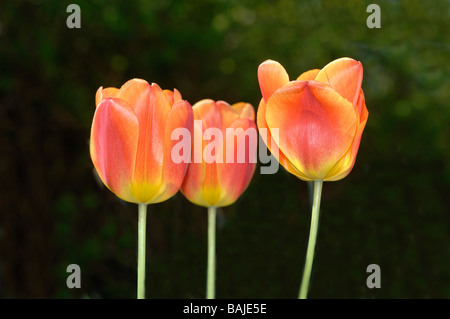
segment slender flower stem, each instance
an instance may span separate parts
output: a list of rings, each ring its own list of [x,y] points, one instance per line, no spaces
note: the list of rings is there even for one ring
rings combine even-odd
[[[321,198],[322,191],[323,181],[319,180],[314,180],[314,192],[313,201],[311,222],[309,238],[306,258],[302,281],[299,293],[299,299],[306,299],[307,297],[308,290],[311,272],[314,257],[314,253],[317,234],[319,219],[320,206]]]
[[[206,295],[207,299],[215,299],[215,268],[216,270],[215,261],[215,254],[216,222],[216,207],[208,207],[208,249],[207,272],[207,280]]]
[[[146,226],[147,208],[147,204],[139,204],[138,229],[138,270],[137,295],[137,299],[145,299],[145,269],[146,247]]]
[[[305,183],[307,183],[308,197],[309,197],[310,209],[312,209],[314,196],[314,181],[309,181]]]

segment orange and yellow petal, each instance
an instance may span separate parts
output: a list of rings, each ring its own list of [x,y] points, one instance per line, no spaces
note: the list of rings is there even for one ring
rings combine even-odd
[[[200,151],[194,144],[200,141],[193,141],[192,152],[192,162],[189,166],[182,188],[183,194],[192,202],[198,205],[206,207],[213,206],[218,202],[221,192],[217,175],[216,163],[208,163],[204,157],[205,148],[211,143],[218,142],[211,136],[209,141],[204,134],[210,128],[218,128],[221,132],[223,120],[220,110],[230,106],[225,102],[216,102],[210,99],[206,99],[198,102],[193,105],[194,119],[202,122],[196,122],[194,126],[194,138],[201,136],[201,154],[193,154]],[[222,144],[216,144],[216,152]],[[221,155],[216,153],[216,158]],[[195,163],[200,160],[200,163]]]
[[[115,96],[128,102],[128,104],[132,107],[139,118],[141,113],[145,111],[148,107],[149,102],[151,93],[151,88],[150,84],[146,81],[142,79],[135,79],[130,80],[123,84]]]
[[[201,206],[206,207],[210,206],[203,199],[202,194],[202,190],[201,186],[204,175],[204,168],[202,163],[191,162],[188,167],[186,174],[180,189],[181,193],[190,201],[195,204]]]
[[[345,177],[350,173],[353,168],[355,164],[358,151],[361,139],[368,117],[368,112],[365,104],[364,97],[362,90],[361,90],[359,99],[358,100],[358,108],[361,113],[359,116],[359,122],[357,130],[353,141],[351,146],[341,160],[337,162],[334,168],[332,169],[324,180],[327,181],[336,181],[341,179]]]
[[[296,80],[301,81],[308,81],[315,80],[317,76],[320,71],[320,69],[314,69],[307,71],[301,74]]]
[[[261,92],[263,97],[266,102],[273,93],[278,89],[289,82],[289,78],[288,74],[284,68],[281,64],[275,61],[271,60],[267,60],[258,66],[258,79]]]
[[[349,149],[356,132],[358,117],[353,105],[326,84],[315,81],[293,81],[276,92],[266,105],[266,120],[269,128],[279,128],[279,147],[295,168],[310,179],[324,179],[335,164],[345,153]]]
[[[270,129],[267,125],[266,118],[266,104],[262,98],[258,107],[257,116],[257,125],[259,129],[259,132],[263,141],[271,153],[282,166],[289,172],[293,174],[299,178],[307,181],[311,180],[305,174],[301,172],[296,168],[279,148],[277,143],[279,143],[279,127],[278,130],[278,137],[273,136],[273,134]]]
[[[113,98],[107,98],[100,102],[96,110],[91,128],[90,151],[93,163],[100,177],[105,185],[120,198],[126,201],[137,203],[139,202],[130,191],[137,150],[139,124],[137,118],[130,105],[121,99]]]
[[[215,101],[209,99],[205,99],[196,103],[192,106],[194,114],[194,120],[202,120],[202,136],[205,129],[209,127],[221,127],[221,116]]]
[[[174,89],[173,93],[173,97],[174,101],[173,104],[177,103],[178,101],[182,100],[182,96],[180,92],[176,89]]]
[[[360,123],[367,121],[368,115],[368,111],[365,103],[365,99],[364,94],[362,89],[361,88],[360,92],[356,107],[360,119]]]
[[[198,206],[208,207],[215,203],[217,196],[217,187],[213,188],[207,186],[212,185],[217,185],[217,175],[214,170],[216,166],[212,163],[206,163],[203,157],[203,151],[206,144],[203,140],[201,147],[197,148],[193,143],[198,143],[195,136],[203,136],[204,127],[201,122],[194,122],[192,146],[191,151],[191,162],[188,167],[187,171],[180,190],[187,199]],[[194,118],[198,120],[194,109]],[[205,194],[204,187],[206,183],[206,192]],[[195,154],[195,152],[199,152],[201,154]],[[197,155],[198,161],[196,158]]]
[[[179,91],[175,89],[173,91],[166,89],[162,91],[165,95],[170,105],[173,105],[179,101],[182,100],[182,97]]]
[[[164,158],[163,153],[164,148],[163,145],[167,116],[170,111],[171,107],[164,93],[158,85],[152,84],[151,86],[147,104],[138,105],[141,101],[136,101],[135,110],[139,123],[139,137],[135,168],[133,178],[133,192],[138,199],[143,202],[149,202],[158,192],[161,186],[162,167]],[[138,87],[136,91],[140,91]],[[142,97],[146,93],[142,93]]]
[[[230,205],[236,201],[248,185],[257,163],[248,164],[249,151],[245,148],[244,163],[238,163],[234,160],[238,153],[237,146],[231,143],[239,141],[241,135],[230,140],[229,151],[233,151],[234,155],[231,163],[227,163],[227,135],[236,133],[242,135],[249,133],[245,130],[252,127],[255,140],[257,136],[255,122],[246,117],[252,115],[252,106],[246,103],[231,106],[223,101],[203,100],[193,105],[194,118],[201,121],[194,124],[195,133],[202,136],[206,130],[214,128],[224,138],[215,144],[215,155],[217,159],[213,162],[207,162],[203,155],[200,163],[195,162],[195,154],[192,154],[192,162],[189,167],[180,191],[194,204],[206,207],[216,206],[221,207]],[[201,148],[202,156],[205,148],[214,140],[204,140]],[[256,152],[256,144],[252,144],[255,152]],[[240,130],[226,130],[229,129],[240,128]],[[248,143],[242,147],[246,148],[250,144]],[[192,150],[196,150],[194,144]]]
[[[192,162],[190,163],[181,187],[181,192],[188,200],[196,205],[205,207],[209,207],[212,205],[205,201],[202,187],[205,174],[204,164]]]
[[[363,68],[360,62],[350,58],[340,58],[329,63],[318,73],[315,79],[317,81],[323,82],[329,85],[338,93],[352,104],[356,104],[358,99],[361,87],[363,75]]]
[[[114,97],[116,96],[119,89],[112,87],[107,88],[103,89],[103,87],[101,87],[97,90],[96,94],[95,99],[96,108],[102,100],[107,98],[110,97]]]
[[[181,186],[187,170],[189,163],[184,161],[180,163],[175,162],[172,157],[172,148],[180,141],[172,140],[172,132],[178,128],[185,128],[189,131],[191,136],[193,135],[193,120],[194,118],[192,108],[187,101],[180,100],[174,104],[167,117],[167,121],[164,134],[163,153],[162,179],[160,187],[156,195],[151,199],[150,203],[156,203],[164,201],[168,199],[177,193]]]
[[[164,90],[163,91],[163,92],[167,99],[169,104],[172,105],[174,104],[174,95],[173,91],[166,89]]]
[[[216,205],[221,207],[233,204],[242,194],[248,186],[253,176],[256,166],[257,140],[257,135],[256,124],[251,120],[244,118],[238,118],[228,127],[232,129],[227,131],[224,136],[225,140],[222,146],[222,152],[225,154],[223,163],[217,163],[217,178],[220,184],[221,193]],[[229,156],[231,152],[234,156]]]
[[[241,114],[238,112],[242,111],[251,113],[251,110],[241,110],[239,109],[240,105],[236,105],[237,109],[236,109],[225,101],[217,101],[216,104],[216,111],[220,116],[220,123],[217,124],[217,126],[209,126],[212,127],[216,127],[222,130],[224,135],[226,130],[226,129],[230,127],[230,126],[235,120],[239,118]],[[245,108],[245,105],[241,107]]]
[[[238,113],[239,117],[243,117],[249,119],[253,121],[255,120],[255,112],[253,107],[251,104],[243,102],[239,102],[232,105],[231,107]]]

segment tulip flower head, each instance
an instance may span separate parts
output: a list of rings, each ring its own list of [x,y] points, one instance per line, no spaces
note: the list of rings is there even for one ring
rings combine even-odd
[[[138,79],[132,79],[124,84],[120,89],[100,87],[96,94],[96,108],[91,129],[90,146],[90,152],[94,167],[105,185],[120,198],[126,201],[139,204],[146,204],[162,202],[173,196],[180,188],[187,169],[187,163],[174,163],[171,158],[171,149],[176,142],[171,139],[171,134],[174,129],[181,127],[192,131],[193,125],[193,113],[190,104],[182,98],[178,91],[163,90],[156,84],[150,84],[144,80]]]
[[[257,123],[259,128],[265,128],[269,131],[267,137],[262,136],[265,143],[285,169],[299,178],[306,181],[320,180],[327,181],[337,181],[348,175],[354,166],[361,138],[368,116],[363,92],[361,88],[363,73],[362,63],[349,58],[343,58],[333,61],[320,70],[311,70],[301,74],[295,81],[289,81],[289,75],[280,63],[268,59],[258,67],[258,78],[262,95],[257,115]],[[270,134],[270,129],[279,128],[279,137],[276,141]]]
[[[233,204],[247,188],[256,168],[256,156],[257,144],[250,142],[257,140],[250,135],[257,134],[256,125],[254,121],[255,116],[253,106],[247,103],[237,103],[231,106],[225,102],[206,99],[193,104],[194,120],[194,139],[192,157],[185,179],[180,191],[194,204],[205,207],[223,207]],[[202,141],[198,144],[198,135]]]

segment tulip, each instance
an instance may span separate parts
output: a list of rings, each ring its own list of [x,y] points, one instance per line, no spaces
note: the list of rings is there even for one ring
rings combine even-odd
[[[286,170],[301,179],[307,181],[319,180],[328,181],[337,181],[348,175],[354,166],[361,138],[368,116],[363,92],[361,88],[363,69],[361,63],[349,58],[341,58],[330,63],[321,70],[313,70],[303,73],[294,81],[289,82],[288,74],[282,66],[277,62],[269,60],[261,64],[258,70],[258,78],[263,97],[258,108],[257,121],[259,128],[267,128],[269,137],[265,141],[269,149],[278,149],[278,160]],[[269,140],[271,128],[280,128],[278,141]]]
[[[150,84],[144,80],[138,79],[132,79],[124,84],[120,89],[100,87],[96,94],[96,108],[91,129],[90,146],[90,153],[95,168],[101,180],[112,192],[124,201],[139,204],[139,261],[145,261],[145,231],[146,209],[147,204],[162,202],[168,199],[177,193],[181,185],[187,169],[187,163],[176,163],[172,161],[171,150],[175,142],[171,138],[171,134],[174,129],[181,127],[192,131],[193,123],[193,113],[190,104],[182,99],[181,94],[177,91],[163,90],[156,84]],[[141,263],[138,267],[138,297],[144,298],[143,278],[145,266]]]
[[[181,188],[182,194],[190,201],[198,206],[208,207],[208,256],[207,279],[207,291],[206,295],[208,299],[214,298],[215,292],[214,282],[215,278],[215,230],[216,208],[231,205],[238,199],[248,186],[254,173],[256,166],[257,135],[253,105],[241,102],[230,106],[227,102],[205,99],[193,105],[194,119],[194,135],[192,160]],[[207,152],[213,142],[215,146],[215,156],[213,160],[204,157],[209,157]],[[199,136],[202,140],[201,147],[196,147]],[[213,140],[210,132],[215,135]],[[201,157],[201,162],[195,159]],[[212,140],[208,143],[204,140]]]
[[[177,193],[181,185],[187,169],[187,163],[174,163],[171,158],[171,149],[176,142],[171,139],[172,130],[179,127],[183,127],[192,130],[193,122],[192,108],[188,102],[182,99],[181,94],[177,91],[163,90],[156,84],[151,85],[144,80],[134,79],[125,83],[120,89],[114,88],[99,88],[96,95],[96,107],[91,132],[90,150],[93,163],[103,183],[120,198],[126,201],[139,204],[147,204],[165,201]]]
[[[363,131],[367,121],[368,113],[362,88],[363,68],[361,63],[350,58],[343,58],[333,61],[320,70],[316,69],[305,72],[293,81],[289,81],[289,77],[282,65],[275,61],[269,60],[262,63],[258,69],[258,78],[262,95],[257,114],[258,129],[265,128],[268,132],[267,137],[261,136],[273,154],[287,171],[305,181],[314,181],[314,190],[311,229],[306,261],[300,296],[306,298],[314,250],[323,181],[337,181],[347,176],[354,166]],[[273,138],[270,133],[275,128],[279,129],[278,139]]]
[[[237,103],[231,106],[224,101],[203,100],[193,105],[194,119],[194,138],[192,160],[187,171],[185,179],[181,187],[181,192],[194,204],[205,207],[222,207],[231,205],[237,200],[247,187],[253,175],[256,165],[256,160],[251,160],[256,152],[256,143],[252,143],[252,137],[256,137],[256,125],[254,121],[254,111],[253,106],[247,103]],[[215,142],[216,156],[212,161],[205,158],[207,146]],[[196,160],[196,150],[195,140],[198,136],[203,137],[202,148],[197,150],[204,155],[201,161]],[[215,139],[208,143],[205,140],[210,129],[220,129]],[[239,161],[238,155],[244,153],[244,160]],[[227,156],[227,150],[233,152],[233,157]],[[248,136],[248,141],[244,138]]]

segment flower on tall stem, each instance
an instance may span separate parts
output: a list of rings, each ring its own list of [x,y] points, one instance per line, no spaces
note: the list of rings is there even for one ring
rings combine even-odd
[[[167,200],[177,193],[180,188],[186,172],[188,163],[175,163],[171,157],[171,148],[177,143],[171,139],[171,134],[174,129],[182,127],[192,132],[193,124],[193,113],[190,104],[184,100],[178,91],[163,90],[155,83],[150,85],[147,81],[140,79],[132,79],[124,84],[121,88],[99,88],[96,94],[96,108],[92,123],[90,141],[90,153],[95,168],[101,180],[112,192],[124,201],[139,204],[139,230],[138,239],[139,243],[138,260],[138,298],[145,298],[145,240],[146,208],[148,204],[157,203]]]
[[[208,257],[206,298],[211,299],[215,298],[215,232],[216,208],[228,206],[232,204],[238,199],[248,186],[256,169],[257,132],[254,120],[255,116],[253,106],[243,102],[230,105],[226,102],[207,99],[198,102],[193,105],[194,119],[194,137],[192,145],[192,159],[181,188],[182,194],[194,204],[208,208]]]
[[[311,270],[318,223],[320,200],[323,181],[337,181],[347,176],[354,166],[362,135],[368,117],[368,113],[362,88],[363,68],[361,63],[350,58],[341,58],[329,63],[321,70],[316,69],[305,72],[293,81],[289,81],[288,74],[281,64],[272,60],[265,61],[258,67],[258,79],[262,95],[257,114],[257,122],[259,129],[265,128],[268,132],[267,137],[262,136],[263,140],[285,169],[302,180],[314,182],[314,195],[310,236],[303,278],[299,297],[306,298]],[[273,138],[269,132],[275,128],[279,130],[278,139]]]

